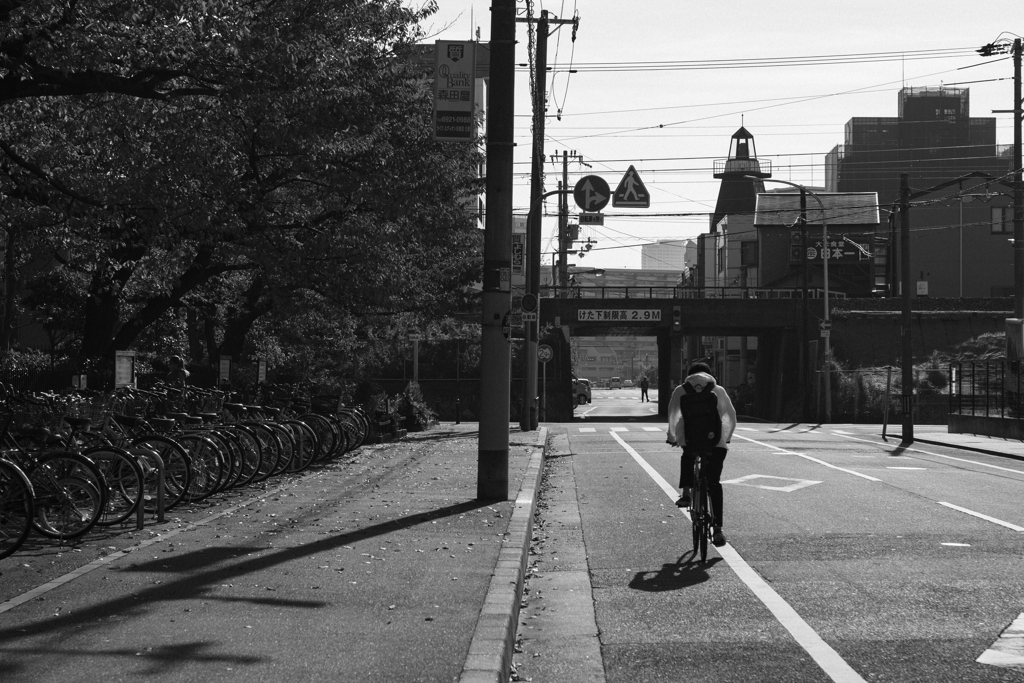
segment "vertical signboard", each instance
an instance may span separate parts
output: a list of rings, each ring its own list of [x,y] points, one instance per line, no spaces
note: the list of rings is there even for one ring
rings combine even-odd
[[[131,386],[135,387],[135,363],[136,351],[119,350],[115,352],[115,371],[114,384],[116,388]]]
[[[267,363],[266,359],[260,358],[258,361],[258,383],[266,383],[267,379]]]
[[[230,384],[231,356],[225,355],[221,355],[219,362],[219,380],[221,385]]]
[[[475,53],[476,43],[472,41],[435,41],[434,99],[434,139],[444,141],[472,141],[475,137],[476,90],[475,85]]]

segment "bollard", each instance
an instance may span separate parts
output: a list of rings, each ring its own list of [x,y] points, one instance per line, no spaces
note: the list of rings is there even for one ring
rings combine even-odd
[[[460,417],[461,411],[459,398],[456,398],[455,403],[455,424],[460,424]]]

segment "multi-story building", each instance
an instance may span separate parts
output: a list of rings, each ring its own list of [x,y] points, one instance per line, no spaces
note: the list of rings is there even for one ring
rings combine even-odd
[[[653,244],[643,245],[641,249],[641,270],[670,270],[679,273],[686,269],[688,265],[686,258],[689,246],[693,244],[692,240],[661,240]]]
[[[875,192],[886,224],[900,193],[900,175],[907,172],[914,200],[911,210],[911,277],[917,284],[910,295],[983,297],[1011,295],[1013,290],[1012,218],[1011,177],[1012,145],[996,145],[996,118],[970,117],[968,88],[926,87],[900,90],[898,117],[852,118],[846,123],[844,144],[836,146],[826,157],[826,191],[831,192]],[[889,268],[887,295],[897,295],[895,271]],[[891,232],[890,242],[899,245]]]

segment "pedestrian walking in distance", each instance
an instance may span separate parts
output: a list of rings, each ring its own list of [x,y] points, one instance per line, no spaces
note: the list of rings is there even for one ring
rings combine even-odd
[[[641,401],[644,402],[645,401],[650,402],[648,394],[649,382],[646,376],[642,376],[640,381],[641,395]]]

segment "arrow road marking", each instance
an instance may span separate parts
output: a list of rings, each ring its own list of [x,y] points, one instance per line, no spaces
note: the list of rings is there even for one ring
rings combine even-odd
[[[1022,613],[1002,632],[996,642],[975,661],[979,663],[1024,671],[1024,613]]]
[[[744,584],[754,593],[795,640],[813,659],[830,679],[838,683],[867,683],[860,675],[800,617],[798,613],[728,544],[717,548],[719,553]],[[610,435],[622,446],[668,496],[674,502],[678,493],[640,454],[631,447],[615,432]],[[684,509],[684,514],[689,517]]]

